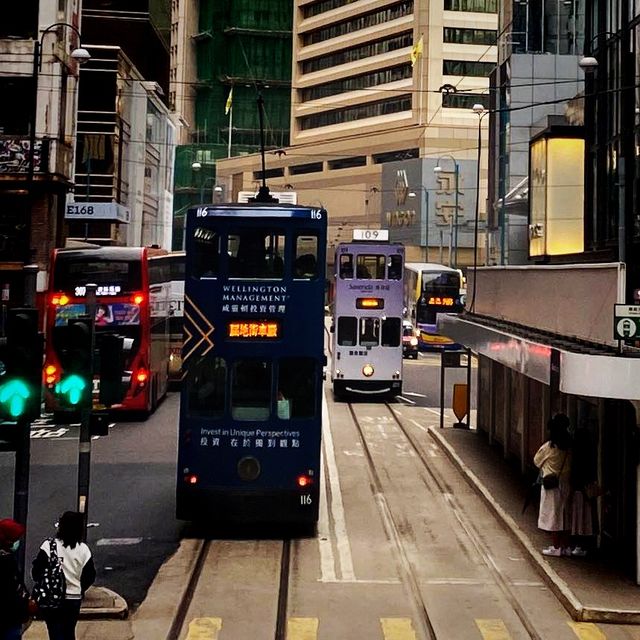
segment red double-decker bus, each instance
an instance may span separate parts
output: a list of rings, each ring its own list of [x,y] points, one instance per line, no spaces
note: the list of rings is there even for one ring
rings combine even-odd
[[[169,299],[170,283],[165,281],[162,269],[154,269],[148,258],[148,250],[143,247],[97,247],[73,249],[55,249],[52,254],[46,313],[46,356],[44,369],[45,407],[59,416],[66,413],[55,394],[55,387],[64,372],[65,354],[60,344],[60,328],[66,326],[69,320],[85,314],[86,284],[93,283],[97,285],[96,295],[97,299],[95,319],[96,345],[100,344],[101,336],[111,332],[125,338],[125,370],[122,383],[128,386],[123,402],[112,409],[150,414],[167,391],[169,359]],[[94,377],[94,403],[98,399],[99,380]]]

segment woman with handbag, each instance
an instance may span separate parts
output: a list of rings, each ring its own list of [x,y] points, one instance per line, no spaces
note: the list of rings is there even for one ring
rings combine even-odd
[[[89,548],[82,540],[84,524],[83,515],[77,512],[67,511],[60,517],[56,536],[43,542],[32,566],[32,576],[34,580],[34,594],[42,585],[48,573],[51,578],[50,562],[57,558],[62,568],[64,576],[64,597],[58,606],[46,609],[42,613],[45,620],[50,640],[75,640],[75,628],[79,617],[81,602],[85,592],[94,581],[96,574],[91,552]],[[42,589],[46,591],[46,586]]]
[[[570,486],[571,466],[571,438],[569,432],[569,418],[563,414],[556,414],[549,422],[550,439],[539,448],[534,457],[534,465],[539,468],[542,476],[542,483],[538,522],[538,528],[552,533],[552,545],[542,550],[543,555],[553,556],[570,555],[569,547],[571,524],[570,501],[571,490]]]

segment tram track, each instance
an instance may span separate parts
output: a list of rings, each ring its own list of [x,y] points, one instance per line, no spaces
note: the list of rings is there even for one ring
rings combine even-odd
[[[216,542],[222,542],[211,538],[211,540],[204,540],[197,554],[191,570],[187,584],[183,592],[170,628],[166,636],[166,640],[180,640],[184,638],[189,640],[188,617],[191,607],[197,599],[203,571],[211,553],[215,550]],[[286,640],[291,560],[291,551],[292,547],[290,538],[282,538],[282,548],[279,560],[273,559],[279,566],[277,582],[277,599],[275,609],[274,640]],[[225,580],[224,576],[220,576],[220,581]]]
[[[470,520],[453,495],[451,488],[444,477],[435,470],[427,455],[414,436],[405,426],[390,404],[378,405],[386,408],[394,424],[408,443],[435,488],[442,496],[465,535],[486,567],[495,584],[513,611],[531,640],[543,640],[538,632],[493,558],[479,531]],[[375,498],[390,539],[396,547],[400,563],[401,578],[407,586],[412,598],[414,607],[420,618],[424,637],[433,640],[438,638],[427,604],[424,600],[420,589],[418,577],[409,560],[402,538],[401,528],[384,495],[384,487],[361,421],[358,417],[354,404],[349,403],[348,408],[357,431],[368,467]]]

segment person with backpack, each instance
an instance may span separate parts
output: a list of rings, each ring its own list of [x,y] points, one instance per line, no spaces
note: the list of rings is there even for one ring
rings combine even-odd
[[[67,511],[60,517],[56,535],[42,543],[38,554],[33,562],[32,575],[34,582],[33,597],[39,607],[46,624],[50,640],[75,640],[75,629],[79,616],[82,598],[85,592],[94,581],[96,573],[90,548],[82,541],[84,525],[82,513]]]
[[[0,640],[17,640],[22,637],[22,626],[29,616],[29,594],[21,578],[18,568],[15,553],[25,532],[25,526],[9,518],[0,520]]]

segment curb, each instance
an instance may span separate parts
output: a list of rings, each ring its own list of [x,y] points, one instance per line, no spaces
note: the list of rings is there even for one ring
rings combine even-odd
[[[598,622],[622,624],[640,624],[640,610],[619,610],[588,606],[582,604],[567,584],[541,555],[510,515],[502,508],[479,479],[468,467],[458,455],[450,444],[433,427],[427,426],[427,431],[462,474],[467,482],[480,496],[502,523],[505,528],[513,535],[533,563],[536,569],[547,585],[560,601],[574,620],[581,622]]]
[[[123,619],[127,617],[128,611],[128,606],[126,601],[117,593],[105,587],[91,587],[87,592],[80,611],[80,619]]]

